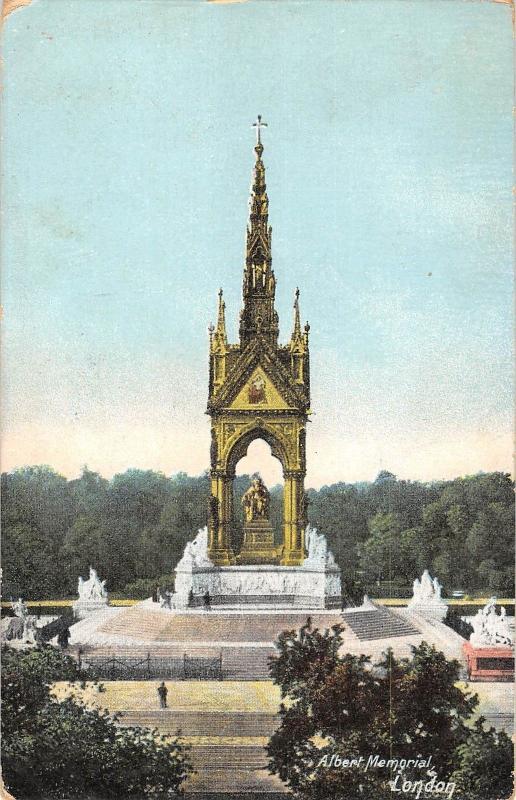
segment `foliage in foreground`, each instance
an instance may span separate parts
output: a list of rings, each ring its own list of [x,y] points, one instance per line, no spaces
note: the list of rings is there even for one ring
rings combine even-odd
[[[177,740],[169,741],[146,729],[134,728],[118,729],[109,713],[90,709],[73,697],[60,702],[51,697],[50,688],[53,682],[61,680],[78,681],[85,677],[72,659],[48,645],[33,650],[17,651],[7,647],[2,648],[2,766],[5,784],[17,799],[40,798],[47,800],[95,795],[105,798],[148,798],[160,800],[179,797],[181,785],[189,770],[184,749]]]
[[[512,745],[508,736],[493,729],[484,730],[482,718],[471,728],[466,725],[478,703],[477,696],[466,694],[457,687],[460,665],[424,642],[413,650],[412,659],[396,659],[390,650],[373,669],[367,656],[339,655],[342,628],[337,626],[322,632],[307,624],[298,632],[291,631],[281,634],[277,643],[278,657],[271,659],[270,670],[274,682],[280,686],[283,700],[280,713],[281,724],[269,742],[270,770],[281,778],[299,800],[383,800],[394,795],[391,781],[396,780],[396,765],[371,765],[366,769],[369,756],[384,760],[395,759],[432,760],[425,766],[410,764],[401,767],[395,792],[405,780],[416,786],[411,796],[417,796],[418,780],[423,782],[419,797],[453,796],[457,800],[507,800],[512,790]],[[435,786],[440,782],[454,788],[452,794],[435,794]],[[425,792],[424,786],[432,780],[432,769],[436,775],[433,792]],[[345,759],[361,759],[357,764],[345,766]]]

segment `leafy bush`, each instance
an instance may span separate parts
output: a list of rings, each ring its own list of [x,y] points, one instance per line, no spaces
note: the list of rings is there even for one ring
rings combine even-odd
[[[2,693],[3,703],[2,726],[2,765],[5,784],[18,800],[82,797],[90,793],[105,798],[140,797],[162,800],[178,797],[181,785],[190,769],[184,749],[178,740],[168,740],[149,730],[137,728],[118,728],[108,712],[90,709],[72,696],[59,703],[50,694],[51,684],[58,680],[78,681],[87,677],[69,657],[48,646],[28,651],[16,651],[6,647],[2,648]]]
[[[414,761],[431,759],[438,781],[456,781],[458,790],[453,795],[456,800],[498,800],[509,796],[512,776],[512,751],[509,737],[492,729],[485,731],[481,719],[473,729],[467,726],[479,699],[462,691],[457,687],[460,665],[424,642],[412,649],[412,659],[396,659],[391,650],[373,667],[368,656],[340,655],[342,626],[336,625],[331,630],[319,631],[308,621],[299,632],[289,631],[280,635],[277,642],[278,656],[270,660],[270,671],[274,682],[280,686],[283,700],[280,710],[280,725],[269,742],[270,771],[281,777],[297,800],[350,800],[384,800],[400,788],[392,788],[392,780],[417,782],[427,775]],[[377,756],[385,762],[375,768],[365,769],[369,755]],[[399,767],[386,764],[392,758],[414,760]],[[421,792],[416,796],[428,798],[436,794]],[[349,758],[364,761],[349,766]]]

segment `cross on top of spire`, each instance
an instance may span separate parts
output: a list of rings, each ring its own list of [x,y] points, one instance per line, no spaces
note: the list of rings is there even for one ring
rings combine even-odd
[[[257,121],[253,123],[253,125],[252,126],[256,128],[257,142],[257,144],[261,144],[261,128],[264,127],[268,127],[267,123],[262,122],[262,118],[260,114],[257,117]]]

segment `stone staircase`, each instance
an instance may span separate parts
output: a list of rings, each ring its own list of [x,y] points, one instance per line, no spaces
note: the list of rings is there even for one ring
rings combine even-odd
[[[342,616],[343,621],[352,631],[359,640],[369,640],[411,636],[416,636],[420,634],[420,630],[409,620],[384,607],[378,607],[374,609],[349,612],[343,611]]]
[[[281,632],[291,629],[299,629],[306,621],[308,614],[312,616],[313,624],[320,628],[330,627],[340,620],[339,614],[307,612],[291,612],[268,614],[255,614],[244,611],[230,614],[218,611],[189,613],[176,613],[164,610],[147,608],[143,604],[128,608],[110,618],[103,620],[96,632],[104,637],[115,636],[117,645],[121,645],[120,637],[124,639],[128,645],[139,642],[157,642],[168,644],[191,642],[209,643],[244,642],[273,642]]]
[[[190,759],[197,772],[189,778],[185,786],[186,796],[194,798],[200,793],[209,792],[208,798],[213,798],[215,792],[240,798],[247,796],[256,797],[265,797],[270,793],[285,793],[285,787],[277,777],[270,775],[267,769],[268,757],[263,743],[242,745],[195,745],[190,752]]]
[[[177,710],[173,708],[166,709],[130,710],[120,712],[119,725],[126,727],[133,727],[138,726],[152,729],[157,728],[162,735],[175,735],[179,729],[183,735],[190,737],[270,737],[279,724],[278,714],[264,712],[230,712]]]
[[[274,647],[246,648],[235,648],[224,648],[222,651],[222,668],[224,679],[229,680],[265,680],[270,679],[270,675],[268,665],[268,658],[277,652]]]
[[[263,745],[252,744],[248,745],[239,744],[223,745],[195,745],[190,752],[190,758],[194,768],[202,768],[203,772],[211,772],[217,770],[238,770],[245,771],[266,769],[268,761],[267,754]],[[226,774],[226,787],[227,785],[227,772]]]

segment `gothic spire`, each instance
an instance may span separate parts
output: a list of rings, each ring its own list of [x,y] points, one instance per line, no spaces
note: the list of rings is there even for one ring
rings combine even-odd
[[[257,132],[257,140],[255,148],[256,160],[253,172],[253,178],[249,203],[249,221],[247,231],[247,262],[252,261],[253,257],[270,261],[271,256],[270,245],[271,228],[268,224],[268,197],[266,192],[265,169],[262,157],[264,149],[261,140],[261,127],[267,125],[260,120],[262,116],[258,115],[258,121],[253,124]]]
[[[225,303],[223,299],[223,292],[222,287],[219,291],[218,315],[216,329],[216,334],[221,337],[222,341],[227,344],[227,339],[225,319]]]
[[[277,342],[278,330],[278,319],[274,308],[275,286],[275,277],[272,269],[271,246],[272,230],[268,223],[268,198],[266,190],[265,167],[262,158],[264,149],[261,140],[261,128],[266,126],[259,114],[257,122],[252,125],[256,128],[257,140],[254,148],[255,158],[249,204],[249,216],[246,234],[246,261],[243,285],[244,308],[241,313],[240,332],[241,344],[246,345],[257,333],[269,339],[273,344]]]
[[[300,320],[299,297],[299,288],[296,288],[294,304],[294,327],[292,337],[293,340],[297,340],[301,338],[301,324]]]

